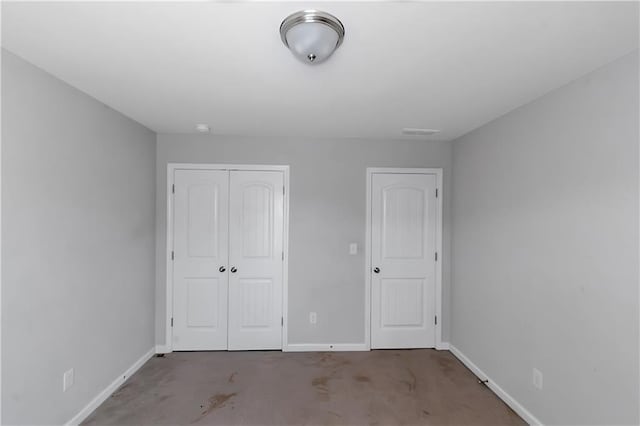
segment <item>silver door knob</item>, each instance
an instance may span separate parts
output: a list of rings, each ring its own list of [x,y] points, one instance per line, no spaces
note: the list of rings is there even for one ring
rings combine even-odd
[[[377,274],[378,273],[380,272],[380,268],[379,267],[375,267],[373,270],[373,272]]]
[[[221,273],[226,271],[226,268],[223,266],[222,265],[219,269],[219,273],[220,271]]]
[[[231,267],[230,271],[233,273],[237,272],[237,269],[235,267]]]

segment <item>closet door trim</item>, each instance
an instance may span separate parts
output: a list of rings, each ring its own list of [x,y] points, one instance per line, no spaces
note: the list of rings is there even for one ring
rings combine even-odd
[[[167,163],[167,180],[166,195],[167,199],[166,222],[166,243],[165,260],[166,266],[165,275],[165,344],[156,346],[156,353],[169,353],[173,351],[172,338],[173,296],[173,262],[172,258],[174,249],[173,238],[173,211],[174,177],[176,170],[222,170],[231,171],[235,170],[242,171],[279,171],[283,173],[284,179],[284,212],[283,245],[284,256],[283,267],[282,310],[282,349],[286,350],[288,343],[288,279],[289,225],[289,165],[258,165],[236,164],[212,164],[190,163]]]

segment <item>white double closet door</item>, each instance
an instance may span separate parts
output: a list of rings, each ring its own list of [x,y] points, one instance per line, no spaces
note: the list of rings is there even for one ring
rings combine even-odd
[[[407,173],[372,173],[371,178],[371,279],[372,286],[371,303],[371,348],[429,348],[435,346],[435,304],[437,181],[435,174]]]
[[[173,215],[173,350],[227,350],[282,349],[282,290],[283,286],[284,174],[280,171],[208,170],[174,170]]]

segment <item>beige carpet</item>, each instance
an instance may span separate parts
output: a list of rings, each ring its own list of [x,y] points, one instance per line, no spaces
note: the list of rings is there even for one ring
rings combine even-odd
[[[86,425],[165,424],[260,425],[519,425],[526,424],[487,388],[449,352],[430,350],[385,350],[366,352],[302,353],[263,352],[181,352],[153,358],[148,362],[85,421]]]

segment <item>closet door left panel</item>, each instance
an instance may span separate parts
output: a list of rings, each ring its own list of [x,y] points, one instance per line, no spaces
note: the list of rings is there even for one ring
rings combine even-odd
[[[227,350],[228,286],[228,228],[229,172],[218,170],[176,170],[174,177],[175,191],[174,195],[173,278],[173,350]]]

